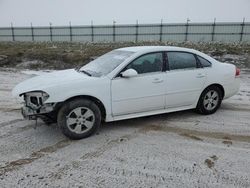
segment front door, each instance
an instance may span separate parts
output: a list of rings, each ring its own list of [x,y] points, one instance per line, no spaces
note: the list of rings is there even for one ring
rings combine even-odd
[[[141,56],[130,63],[126,67],[122,72],[128,69],[133,69],[137,71],[138,75],[134,77],[124,78],[119,75],[111,81],[112,103],[112,112],[114,116],[124,115],[132,113],[136,113],[157,110],[164,109],[165,105],[165,72],[162,72],[163,66],[163,52],[158,52],[156,53],[152,53]]]

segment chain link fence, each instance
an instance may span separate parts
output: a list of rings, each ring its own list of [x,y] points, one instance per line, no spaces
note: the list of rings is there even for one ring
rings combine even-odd
[[[172,24],[142,24],[120,25],[115,24],[111,25],[100,25],[78,26],[71,26],[71,24],[67,26],[52,26],[52,23],[47,27],[33,27],[32,25],[29,27],[4,27],[0,28],[0,41],[56,41],[89,42],[124,42],[155,41],[159,41],[163,42],[167,41],[180,42],[186,41],[199,42],[208,42],[215,41],[228,43],[233,42],[243,42],[250,43],[250,23],[243,22],[229,23],[194,23]]]

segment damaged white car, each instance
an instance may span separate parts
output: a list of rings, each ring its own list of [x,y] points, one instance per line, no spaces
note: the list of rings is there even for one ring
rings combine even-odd
[[[204,114],[212,114],[219,108],[222,100],[232,96],[238,92],[240,82],[239,77],[240,71],[234,65],[220,62],[196,50],[184,48],[163,46],[146,46],[142,47],[132,47],[117,49],[103,55],[87,64],[78,70],[74,69],[53,72],[31,78],[17,85],[13,90],[13,95],[23,97],[24,101],[24,105],[22,109],[23,117],[31,119],[41,118],[47,123],[57,123],[65,135],[72,139],[80,139],[91,135],[98,129],[102,121],[106,122],[157,114],[190,109],[196,109],[197,112]]]

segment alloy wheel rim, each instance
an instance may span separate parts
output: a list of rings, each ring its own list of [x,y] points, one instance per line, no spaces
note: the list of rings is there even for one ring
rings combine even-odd
[[[218,92],[214,90],[209,90],[211,91],[208,91],[204,98],[203,103],[205,109],[209,111],[213,110],[217,107],[219,100],[219,96]]]
[[[71,131],[77,134],[82,134],[90,130],[93,126],[95,121],[95,117],[94,112],[90,109],[86,107],[80,107],[73,109],[66,118],[66,122],[67,126],[70,130]]]

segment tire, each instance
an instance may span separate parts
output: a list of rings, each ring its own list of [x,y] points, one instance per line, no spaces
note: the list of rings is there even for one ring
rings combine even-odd
[[[196,110],[198,113],[206,115],[215,113],[220,106],[222,101],[222,92],[220,88],[216,86],[209,86],[209,87],[205,89],[202,93],[200,97],[197,105]]]
[[[66,136],[71,139],[76,140],[88,137],[97,131],[101,123],[101,114],[100,110],[96,104],[93,101],[85,99],[75,99],[64,104],[61,108],[58,113],[57,120],[58,124],[61,129],[62,133]]]

